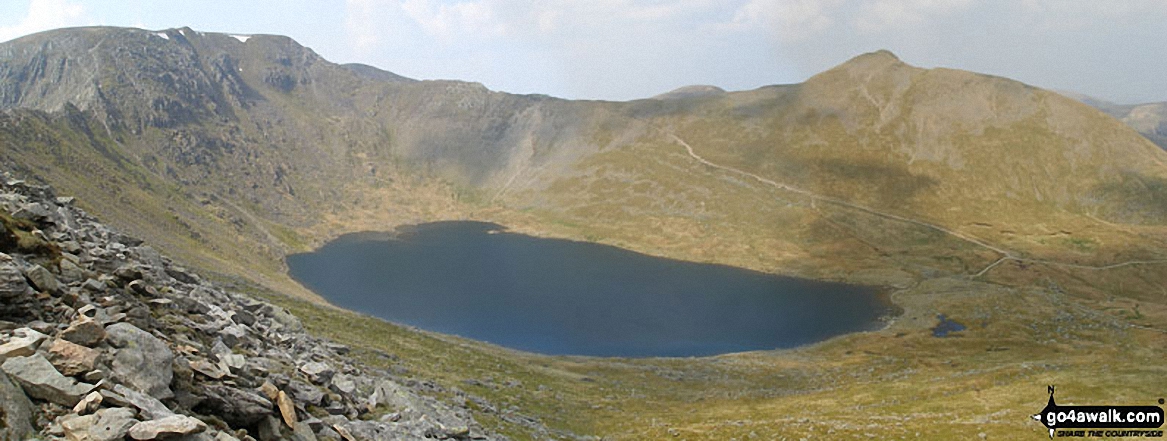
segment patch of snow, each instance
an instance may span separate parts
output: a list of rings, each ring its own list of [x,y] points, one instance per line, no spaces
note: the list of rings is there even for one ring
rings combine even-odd
[[[179,33],[185,37],[186,36],[185,31],[184,29],[179,29]]]
[[[242,43],[246,43],[246,41],[252,36],[246,35],[232,35],[230,36],[234,38]]]
[[[158,32],[154,34],[166,40],[169,40],[169,36],[166,33],[162,32]]]

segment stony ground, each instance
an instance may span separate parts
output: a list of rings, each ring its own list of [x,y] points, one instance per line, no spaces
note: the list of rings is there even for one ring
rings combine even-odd
[[[75,207],[72,198],[56,197],[50,188],[26,184],[0,174],[0,380],[0,440],[47,439],[91,440],[152,439],[227,440],[319,439],[348,440],[417,439],[502,439],[476,423],[466,408],[431,397],[437,385],[369,367],[352,359],[348,347],[308,335],[299,319],[280,307],[226,290],[175,264],[141,241],[116,232]],[[535,432],[539,422],[525,419]]]

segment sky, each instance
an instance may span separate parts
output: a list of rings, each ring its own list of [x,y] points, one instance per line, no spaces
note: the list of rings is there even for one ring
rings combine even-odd
[[[333,62],[361,62],[416,79],[456,79],[480,82],[492,89],[515,93],[538,93],[573,99],[626,100],[653,96],[682,86],[706,83],[735,91],[798,82],[861,53],[887,48],[912,65],[963,69],[1007,77],[1045,88],[1077,92],[1120,103],[1167,102],[1167,0],[496,0],[207,0],[178,2],[169,0],[6,0],[0,3],[0,41],[58,27],[100,25],[161,29],[186,26],[202,31],[288,35]]]

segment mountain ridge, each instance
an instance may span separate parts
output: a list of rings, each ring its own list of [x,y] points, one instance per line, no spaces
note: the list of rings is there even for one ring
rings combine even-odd
[[[1157,189],[1165,178],[1163,155],[1140,145],[1141,138],[1056,95],[1006,79],[955,70],[913,68],[888,51],[865,53],[796,85],[692,96],[682,100],[580,101],[493,92],[476,83],[449,81],[408,81],[330,63],[286,37],[257,35],[246,38],[182,29],[153,32],[133,29],[85,28],[33,35],[0,45],[0,107],[59,111],[68,101],[110,135],[117,164],[131,164],[145,177],[178,183],[189,199],[221,202],[220,209],[243,218],[255,216],[295,231],[319,222],[312,213],[348,211],[378,188],[392,187],[395,199],[422,186],[444,194],[431,202],[466,213],[500,205],[575,224],[595,225],[610,221],[585,212],[625,211],[643,202],[615,205],[579,196],[625,190],[610,185],[626,180],[660,178],[641,166],[645,158],[680,152],[666,134],[679,136],[709,160],[858,204],[963,229],[968,222],[1001,223],[982,214],[1004,210],[1015,214],[1019,228],[1053,211],[1064,218],[1099,217],[1124,223],[1161,222]],[[1043,150],[1029,150],[1027,159],[1006,153],[1020,136],[1032,137]],[[281,255],[284,244],[271,244],[272,232],[247,233],[267,243],[269,259]],[[685,204],[670,192],[689,190],[659,187],[651,198]],[[690,208],[673,214],[649,210],[688,224],[697,212]],[[943,205],[961,200],[956,215]],[[596,160],[622,155],[619,164]],[[1106,138],[1091,135],[1106,126]],[[118,64],[121,58],[135,59],[134,64]],[[1055,179],[1026,179],[1043,174]]]

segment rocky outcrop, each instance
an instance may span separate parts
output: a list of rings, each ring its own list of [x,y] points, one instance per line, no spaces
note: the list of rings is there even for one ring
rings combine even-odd
[[[25,184],[0,173],[0,209],[23,221],[2,223],[7,233],[40,239],[36,248],[0,241],[0,299],[3,310],[0,335],[0,439],[138,440],[159,439],[212,440],[259,440],[497,439],[502,437],[483,430],[462,406],[450,405],[421,392],[423,386],[369,368],[348,357],[349,348],[308,335],[296,317],[280,307],[220,288],[189,269],[180,267],[141,242],[106,227],[47,188]]]

